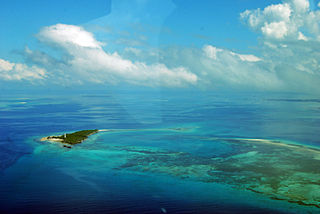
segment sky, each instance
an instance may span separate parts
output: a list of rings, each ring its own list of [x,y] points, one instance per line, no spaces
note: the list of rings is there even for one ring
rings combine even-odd
[[[1,2],[0,13],[0,88],[10,89],[47,87],[60,88],[79,88],[124,87],[136,86],[152,90],[156,88],[165,88],[181,90],[197,89],[206,90],[217,90],[318,93],[320,92],[320,5],[318,1],[298,0],[273,0],[267,1],[245,0],[229,0],[221,1],[199,0],[94,0],[90,1],[80,0],[57,1],[43,0],[7,0]]]

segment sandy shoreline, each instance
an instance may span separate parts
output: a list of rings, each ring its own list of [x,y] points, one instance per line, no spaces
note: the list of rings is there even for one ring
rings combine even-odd
[[[318,154],[320,153],[320,149],[319,148],[308,145],[299,144],[291,143],[287,143],[283,141],[279,140],[258,139],[252,138],[253,139],[247,138],[236,138],[232,139],[225,139],[228,140],[235,140],[244,141],[252,143],[261,143],[275,146],[286,147],[289,149],[292,149],[301,150]]]
[[[304,145],[291,143],[282,142],[281,140],[257,139],[259,138],[210,138],[208,139],[215,140],[236,140],[249,142],[254,143],[260,143],[272,145],[285,147],[293,149],[298,149],[316,153],[320,153],[320,149],[308,145]],[[179,128],[165,128],[163,129],[101,129],[97,130],[97,133],[102,132],[122,132],[133,131],[131,132],[138,131],[160,131],[164,130],[171,131],[177,131],[181,132],[186,131],[189,129]],[[48,136],[46,137],[42,137],[39,141],[44,141],[56,143],[59,142],[59,143],[63,143],[63,139],[57,138],[54,136]]]
[[[47,136],[49,137],[44,137],[40,139],[40,141],[44,142],[42,141],[56,142],[62,142],[63,140],[62,139],[54,138],[49,138],[53,136]]]
[[[166,131],[183,132],[189,130],[193,128],[185,128],[178,127],[174,128],[169,128],[151,129],[99,129],[94,133],[88,135],[88,137],[93,134],[101,132],[128,132],[147,131]],[[70,145],[68,143],[64,143],[64,140],[60,138],[57,136],[46,136],[48,137],[43,137],[39,140],[42,142],[44,142],[61,143],[66,145]],[[197,127],[192,127],[195,128]]]

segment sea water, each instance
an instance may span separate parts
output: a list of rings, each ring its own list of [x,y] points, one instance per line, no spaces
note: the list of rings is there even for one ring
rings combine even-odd
[[[207,171],[205,161],[215,157],[224,157],[232,153],[235,148],[231,147],[224,143],[215,143],[206,139],[220,139],[251,138],[284,140],[315,147],[320,146],[319,136],[320,130],[320,100],[311,95],[299,94],[276,94],[248,93],[236,94],[192,91],[187,92],[105,91],[77,91],[77,92],[36,95],[25,93],[16,93],[9,95],[1,95],[0,99],[0,213],[7,213],[292,213],[319,212],[318,207],[301,205],[283,200],[274,200],[266,195],[247,190],[222,181],[208,181],[203,176]],[[80,145],[74,145],[72,149],[64,148],[57,143],[39,142],[40,137],[76,131],[85,129],[112,129],[112,132],[101,132],[90,137]],[[198,164],[191,168],[189,162]]]

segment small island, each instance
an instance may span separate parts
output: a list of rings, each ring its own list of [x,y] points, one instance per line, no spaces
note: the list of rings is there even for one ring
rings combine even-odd
[[[145,131],[159,131],[164,130],[177,132],[183,132],[191,130],[192,128],[175,127],[175,128],[154,129],[103,129],[83,130],[72,133],[69,133],[57,136],[50,136],[41,138],[40,141],[56,142],[60,143],[66,148],[72,148],[72,144],[73,145],[81,143],[89,137],[89,136],[99,132],[124,132]]]
[[[43,141],[58,142],[65,144],[64,147],[69,148],[71,148],[71,145],[73,145],[81,143],[85,140],[91,135],[96,133],[100,131],[97,129],[93,129],[95,130],[84,130],[58,136],[52,136],[44,137],[39,140]]]

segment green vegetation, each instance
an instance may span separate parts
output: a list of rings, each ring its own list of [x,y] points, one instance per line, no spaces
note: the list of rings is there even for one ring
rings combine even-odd
[[[57,137],[63,140],[62,143],[70,144],[72,145],[81,143],[84,140],[88,138],[88,136],[89,136],[98,132],[98,130],[96,129],[92,130],[84,130],[76,132],[69,134],[59,136]]]

